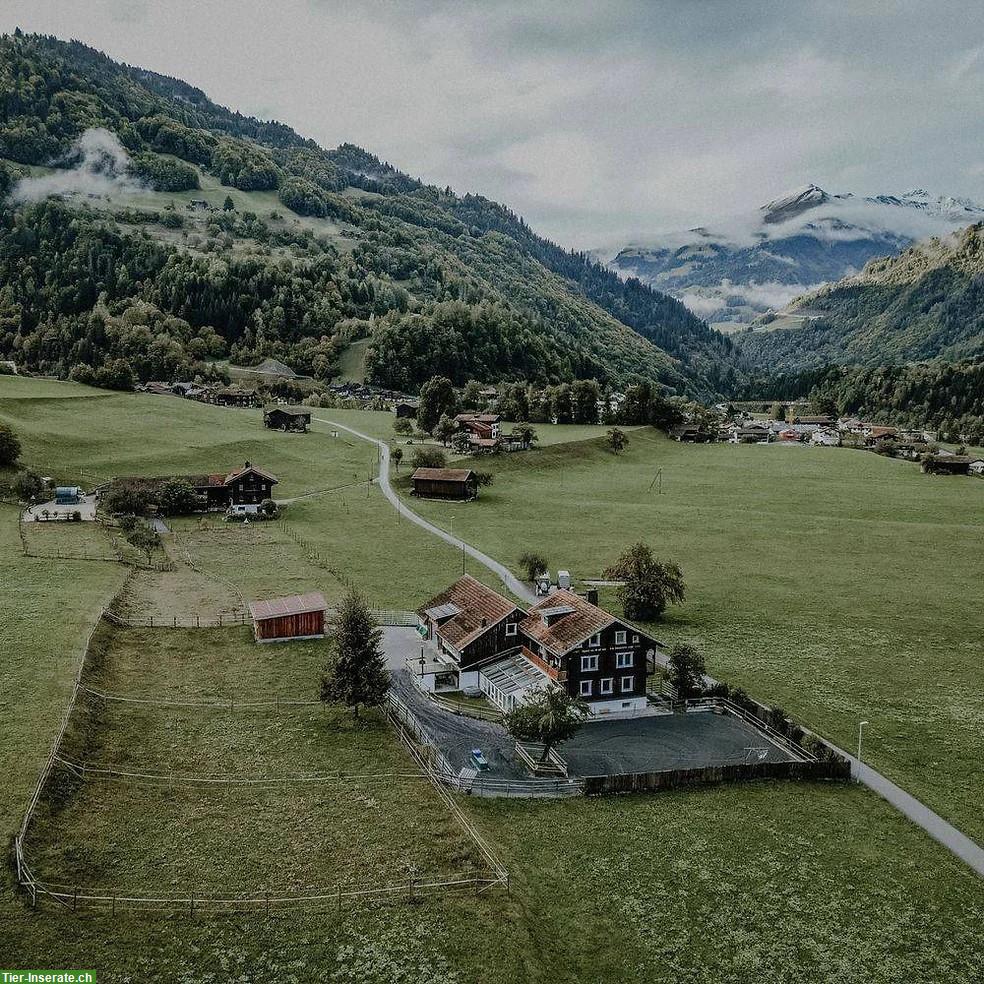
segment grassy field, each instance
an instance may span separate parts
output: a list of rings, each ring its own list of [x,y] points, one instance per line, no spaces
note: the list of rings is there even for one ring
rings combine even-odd
[[[31,912],[6,875],[0,888],[0,951],[16,966],[95,966],[104,981],[409,982],[429,984],[665,980],[692,982],[971,984],[982,977],[983,882],[876,797],[857,787],[763,784],[638,797],[549,803],[468,801],[464,804],[511,871],[511,893],[289,914],[210,916]],[[800,449],[681,448],[639,431],[618,461],[594,445],[571,444],[493,461],[497,483],[475,505],[416,504],[512,563],[526,545],[548,550],[552,565],[594,574],[633,536],[644,535],[684,565],[691,597],[659,634],[702,641],[717,671],[831,729],[861,708],[872,722],[869,747],[899,773],[924,775],[900,758],[885,759],[885,712],[921,704],[919,720],[931,722],[939,709],[919,660],[941,661],[956,722],[973,706],[971,578],[978,575],[958,533],[975,529],[958,487],[868,455]],[[31,846],[49,878],[136,885],[154,877],[177,893],[192,880],[210,885],[339,883],[360,859],[386,878],[406,860],[433,872],[473,861],[425,786],[414,781],[391,794],[365,789],[350,800],[292,788],[252,794],[88,783],[39,826]],[[28,461],[129,471],[212,470],[206,463],[235,451],[273,469],[288,491],[333,487],[358,468],[367,450],[317,432],[300,439],[262,431],[253,415],[176,402],[163,427],[159,400],[36,382],[41,399],[0,376],[0,415],[22,432]],[[81,642],[98,610],[123,582],[119,564],[24,558],[19,549],[14,508],[0,506],[0,628],[4,714],[0,720],[0,821],[13,833],[65,707]],[[148,709],[92,704],[78,722],[76,750],[94,762],[205,774],[344,773],[365,762],[380,770],[409,761],[377,720],[358,725],[327,711]],[[88,679],[97,690],[167,699],[310,695],[324,651],[316,643],[257,648],[244,630],[133,630],[112,632],[104,659]],[[401,520],[376,492],[362,486],[298,501],[287,510],[288,525],[378,602],[406,607],[452,579],[461,556]],[[186,546],[195,563],[252,591],[311,582],[330,591],[330,575],[273,524],[248,528],[176,523],[175,555]],[[965,764],[960,774],[934,772],[939,787],[968,813],[975,781]],[[174,582],[139,587],[160,601],[207,590],[180,565]],[[899,647],[909,613],[890,611],[886,600],[912,606],[919,586],[920,646]],[[664,467],[664,495],[645,493],[659,463]],[[968,727],[953,745],[969,758],[974,741]],[[886,670],[898,649],[905,669]],[[842,615],[852,590],[856,609]]]
[[[967,478],[928,478],[913,464],[849,450],[783,446],[679,445],[649,430],[632,434],[628,452],[615,458],[598,441],[489,460],[496,482],[475,504],[414,503],[424,515],[447,525],[453,515],[455,532],[518,570],[518,555],[529,546],[545,553],[553,569],[568,568],[578,577],[598,576],[627,545],[642,539],[682,566],[688,582],[688,600],[653,631],[658,639],[694,641],[706,654],[710,672],[777,705],[851,749],[856,744],[858,720],[867,719],[866,758],[977,839],[984,839],[984,778],[979,768],[984,730],[984,694],[981,687],[980,585],[984,582],[984,555],[981,548],[984,483]],[[663,494],[649,487],[660,472]],[[602,603],[618,604],[609,590]]]

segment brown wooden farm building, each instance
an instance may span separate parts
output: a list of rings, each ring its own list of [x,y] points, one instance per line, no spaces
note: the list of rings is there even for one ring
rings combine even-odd
[[[421,497],[451,499],[471,499],[478,496],[478,484],[474,471],[467,469],[435,468],[416,468],[412,476],[413,494]]]
[[[279,405],[268,407],[264,410],[264,425],[269,428],[285,431],[291,431],[306,432],[311,420],[312,413],[309,407]]]
[[[327,606],[324,596],[319,592],[251,602],[249,608],[253,621],[255,641],[264,642],[323,637],[325,630],[325,617]]]

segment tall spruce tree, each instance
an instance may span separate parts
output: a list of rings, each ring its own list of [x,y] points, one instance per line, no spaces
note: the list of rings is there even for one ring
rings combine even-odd
[[[345,596],[338,614],[338,624],[333,641],[333,654],[321,677],[321,701],[342,704],[352,709],[354,717],[358,719],[360,706],[378,706],[383,702],[390,682],[384,654],[381,647],[382,631],[363,598],[354,589]]]

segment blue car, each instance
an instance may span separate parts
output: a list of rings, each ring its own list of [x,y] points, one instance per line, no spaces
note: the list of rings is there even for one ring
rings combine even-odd
[[[489,769],[489,763],[481,749],[476,748],[471,750],[471,756],[476,768],[480,771],[485,771]]]

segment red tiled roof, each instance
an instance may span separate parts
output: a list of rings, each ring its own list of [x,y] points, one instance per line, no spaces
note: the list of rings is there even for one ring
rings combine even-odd
[[[460,650],[518,608],[515,604],[466,573],[447,589],[424,604],[417,612],[423,618],[427,610],[451,603],[461,611],[439,625],[438,634],[451,645]]]
[[[520,624],[520,631],[539,642],[558,655],[563,655],[609,625],[616,621],[615,617],[567,589],[559,589],[539,601]],[[547,626],[541,615],[542,611],[564,607],[574,609],[569,613],[560,615]]]
[[[318,592],[313,592],[302,595],[296,595],[266,600],[262,600],[249,603],[250,613],[255,620],[260,620],[291,615],[322,611],[328,609],[324,596]]]

